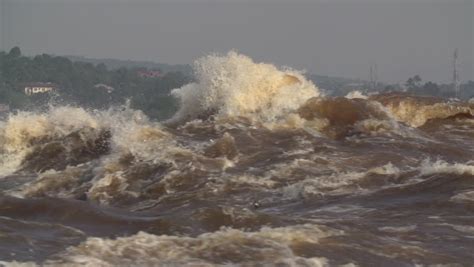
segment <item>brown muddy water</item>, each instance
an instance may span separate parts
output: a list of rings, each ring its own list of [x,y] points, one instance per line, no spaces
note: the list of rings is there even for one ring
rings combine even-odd
[[[0,122],[0,258],[3,265],[88,266],[404,266],[428,266],[438,264],[450,266],[473,266],[474,259],[474,105],[462,101],[411,96],[400,93],[365,96],[353,93],[351,97],[328,98],[296,71],[280,70],[269,64],[259,64],[242,55],[230,53],[225,56],[209,56],[197,61],[195,67],[197,82],[175,90],[173,94],[181,100],[182,107],[173,118],[165,122],[151,121],[142,112],[125,107],[101,111],[90,111],[75,107],[55,107],[44,113],[21,112],[10,115]]]

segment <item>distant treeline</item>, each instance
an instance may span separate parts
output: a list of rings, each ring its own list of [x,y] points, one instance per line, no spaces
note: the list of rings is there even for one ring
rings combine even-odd
[[[459,91],[457,96],[452,84],[440,84],[429,81],[422,81],[421,77],[418,75],[411,77],[403,84],[388,84],[379,82],[375,83],[361,80],[344,78],[315,75],[310,74],[308,76],[318,87],[323,89],[330,95],[339,96],[343,96],[352,91],[357,90],[367,93],[374,92],[383,92],[402,91],[416,95],[425,95],[442,97],[446,98],[457,97],[464,100],[468,100],[474,97],[474,81],[468,81],[460,85]]]
[[[191,81],[190,75],[179,71],[162,71],[163,75],[159,77],[143,77],[138,74],[148,69],[141,67],[124,67],[109,69],[104,63],[94,64],[86,62],[74,62],[65,57],[44,54],[31,57],[22,56],[20,49],[16,47],[7,52],[0,52],[0,104],[8,104],[11,109],[30,109],[51,100],[52,94],[36,94],[28,97],[23,90],[25,84],[37,82],[51,82],[58,86],[54,101],[71,104],[75,104],[91,108],[106,108],[113,104],[121,104],[130,99],[132,107],[142,110],[152,117],[161,119],[171,116],[177,109],[176,100],[169,94],[172,89],[180,87]],[[103,84],[114,89],[112,91],[96,85]]]
[[[453,84],[439,84],[429,81],[423,82],[419,75],[414,75],[416,76],[411,77],[405,82],[404,87],[406,91],[414,94],[423,95],[431,95],[443,97],[457,97],[461,99],[468,100],[474,97],[474,81],[468,81],[460,85],[458,92],[455,91]]]
[[[53,100],[62,104],[74,104],[90,108],[106,108],[112,105],[120,105],[129,99],[133,108],[140,109],[152,118],[163,119],[169,117],[177,110],[176,100],[170,96],[170,91],[192,81],[192,75],[190,67],[186,65],[174,65],[160,64],[146,61],[140,62],[109,59],[91,59],[79,57],[66,57],[43,54],[32,57],[26,57],[21,54],[20,48],[14,47],[8,52],[0,52],[0,104],[7,104],[12,109],[28,109],[41,107]],[[394,84],[372,83],[360,80],[323,76],[309,74],[308,78],[312,80],[329,95],[344,95],[353,90],[359,90],[364,92],[383,91],[406,91],[414,94],[447,97],[455,97],[455,93],[451,84],[438,84],[431,82],[425,82],[417,75],[410,77],[404,85]],[[58,91],[53,94],[48,93],[29,96],[24,93],[24,84],[49,82],[58,86]],[[460,86],[458,97],[462,99],[469,99],[474,97],[474,81],[468,81]],[[149,71],[160,74],[156,76],[139,75]]]
[[[113,70],[123,68],[137,68],[158,69],[164,72],[179,72],[183,73],[187,75],[192,75],[192,67],[189,65],[175,65],[159,63],[154,62],[150,61],[135,61],[129,60],[111,59],[107,58],[101,59],[90,58],[79,56],[64,56],[74,62],[84,62],[91,63],[95,65],[100,64],[105,64],[108,69]]]

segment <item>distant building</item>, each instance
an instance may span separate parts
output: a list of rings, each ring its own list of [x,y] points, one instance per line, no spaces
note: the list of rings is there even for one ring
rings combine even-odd
[[[27,95],[40,94],[49,92],[53,92],[57,90],[58,88],[58,86],[52,83],[48,82],[47,83],[41,82],[37,82],[35,83],[29,83],[24,85],[24,93]]]
[[[112,93],[114,90],[114,88],[110,86],[105,84],[100,83],[95,85],[94,84],[94,88],[106,90],[108,94],[109,93]]]
[[[161,71],[157,70],[141,70],[137,72],[137,75],[142,78],[154,78],[163,77],[163,73]]]

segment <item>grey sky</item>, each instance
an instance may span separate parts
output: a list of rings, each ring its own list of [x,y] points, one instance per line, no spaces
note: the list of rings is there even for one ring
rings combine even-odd
[[[224,52],[233,49],[248,55],[257,60],[304,69],[317,74],[360,78],[367,79],[370,64],[377,63],[379,80],[401,82],[415,74],[420,74],[423,80],[446,81],[451,80],[451,59],[454,48],[460,49],[461,80],[474,79],[474,0],[450,0],[440,1],[418,0],[374,0],[264,1],[241,1],[233,0],[215,1],[193,0],[157,1],[81,1],[65,0],[61,1],[41,0],[1,0],[0,50],[7,50],[16,45],[20,46],[25,54],[47,53],[155,61],[167,63],[190,63],[196,58],[211,52]]]

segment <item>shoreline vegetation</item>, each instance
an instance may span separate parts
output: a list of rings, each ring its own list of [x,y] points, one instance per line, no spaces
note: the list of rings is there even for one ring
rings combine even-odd
[[[152,62],[109,59],[91,59],[83,57],[69,56],[56,56],[45,54],[30,57],[22,55],[20,47],[14,47],[8,52],[0,51],[0,104],[3,110],[25,110],[38,109],[46,106],[50,103],[70,104],[95,109],[101,109],[116,105],[124,104],[128,99],[132,108],[139,109],[152,118],[161,120],[168,118],[175,113],[178,108],[177,100],[170,95],[171,90],[182,86],[193,81],[192,71],[189,65],[177,65],[161,64]],[[341,96],[356,90],[366,93],[377,92],[403,91],[416,95],[428,95],[448,98],[455,97],[452,84],[439,84],[428,81],[424,82],[418,74],[411,77],[403,85],[397,84],[372,83],[367,81],[310,74],[306,76],[328,95]],[[58,88],[54,92],[26,95],[24,89],[25,85],[33,83],[52,83]],[[468,81],[461,84],[458,98],[468,100],[474,97],[474,81]]]

